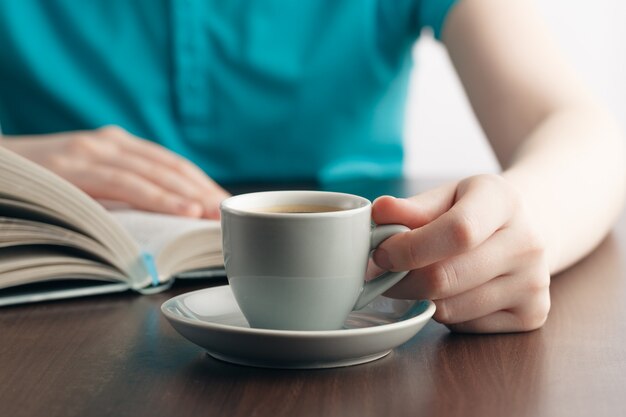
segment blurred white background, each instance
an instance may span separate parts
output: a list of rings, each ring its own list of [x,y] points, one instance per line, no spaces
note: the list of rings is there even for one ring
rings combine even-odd
[[[409,176],[463,176],[487,172],[497,172],[499,167],[473,114],[443,47],[431,38],[423,37],[418,43],[414,52],[417,71],[413,74],[406,123],[407,158],[404,172]],[[626,121],[626,0],[596,0],[592,2],[580,0],[535,0],[540,10],[551,27],[555,38],[574,67],[591,88],[608,106],[625,128]]]

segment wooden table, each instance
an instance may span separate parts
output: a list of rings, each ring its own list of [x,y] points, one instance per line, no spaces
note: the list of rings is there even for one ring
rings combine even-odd
[[[301,371],[256,369],[219,362],[177,334],[160,313],[160,305],[173,295],[212,285],[206,282],[176,286],[166,293],[150,296],[122,294],[0,309],[0,417],[41,416],[397,416],[626,416],[626,216],[609,236],[588,258],[553,279],[551,288],[553,304],[549,320],[541,330],[522,334],[490,335],[456,335],[432,321],[417,336],[381,360],[358,366],[338,369]],[[395,194],[407,194],[425,188],[425,183],[393,185]],[[343,190],[376,195],[381,189],[348,187]]]

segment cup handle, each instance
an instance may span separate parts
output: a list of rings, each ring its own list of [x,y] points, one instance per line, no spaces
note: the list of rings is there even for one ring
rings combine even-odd
[[[353,309],[356,310],[363,308],[379,295],[383,293],[394,285],[410,272],[406,271],[395,272],[387,271],[370,281],[365,283],[358,299],[357,300]],[[394,235],[410,231],[408,227],[401,225],[379,225],[374,228],[371,233],[371,237],[370,250],[374,250],[385,240]]]

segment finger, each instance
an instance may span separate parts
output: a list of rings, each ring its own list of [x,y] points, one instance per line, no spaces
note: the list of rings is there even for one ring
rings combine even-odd
[[[367,265],[365,280],[369,281],[381,275],[385,271],[376,265],[371,258],[368,261],[368,267]]]
[[[509,308],[517,303],[519,295],[514,291],[511,290],[511,285],[516,286],[513,281],[517,277],[507,276],[502,276],[493,279],[481,286],[452,297],[435,301],[437,309],[434,318],[441,323],[449,325],[474,320],[486,316],[495,312]]]
[[[112,200],[125,202],[138,209],[192,217],[200,217],[203,208],[197,203],[187,200],[160,187],[131,172],[104,166],[92,166],[87,169],[78,169],[68,175],[71,181],[94,198]]]
[[[113,158],[107,156],[101,157],[99,161],[109,166],[118,168],[128,172],[132,172],[158,186],[191,202],[201,204],[203,208],[203,217],[212,218],[218,218],[219,206],[221,199],[212,191],[208,191],[198,186],[187,178],[172,170],[166,166],[159,165],[146,159],[129,154],[121,157]]]
[[[532,301],[514,309],[497,311],[486,316],[477,319],[455,324],[448,325],[451,331],[462,333],[494,333],[517,332],[531,331],[541,328],[547,320],[550,307],[550,298],[547,291],[545,296],[536,298]]]
[[[158,165],[153,162],[143,158],[128,154],[114,158],[107,157],[108,155],[98,158],[98,162],[108,166],[118,168],[124,171],[132,172],[174,194],[177,194],[185,198],[199,201],[205,198],[206,193],[194,184],[190,182],[187,178],[172,170],[168,166]]]
[[[199,186],[214,191],[218,194],[228,195],[228,193],[220,187],[199,168],[188,160],[178,155],[155,143],[135,136],[116,126],[108,126],[103,128],[99,129],[100,134],[105,137],[115,140],[118,144],[128,151],[137,155],[142,156],[159,164],[167,166],[172,169],[187,177]]]
[[[164,166],[188,179],[190,183],[194,185],[200,189],[203,196],[201,200],[203,207],[202,217],[215,219],[219,218],[219,205],[221,201],[231,195],[218,185],[199,168],[188,160],[150,141],[136,137],[116,126],[107,126],[98,130],[102,138],[112,139],[119,146],[125,151],[125,155],[131,154],[146,159],[153,162],[158,166]]]
[[[434,300],[451,297],[460,294],[485,283],[494,277],[511,273],[531,261],[535,254],[531,251],[524,252],[524,242],[520,241],[526,236],[511,228],[505,228],[497,232],[490,238],[475,249],[442,261],[434,263],[412,271],[403,279],[385,294],[391,297],[417,299],[425,298]]]
[[[475,180],[460,183],[457,189],[457,200],[450,209],[430,223],[406,233],[396,235],[383,242],[374,254],[374,260],[381,267],[396,271],[416,269],[475,248],[508,222],[512,215],[512,206],[504,187],[495,183],[501,180]]]
[[[521,331],[518,318],[515,314],[509,311],[504,310],[502,311],[498,311],[483,317],[473,320],[461,323],[451,324],[447,326],[451,331],[459,333],[504,333]]]
[[[542,265],[537,265],[532,267],[523,274],[507,275],[495,278],[481,286],[455,296],[435,301],[437,309],[434,316],[436,320],[447,325],[470,322],[502,310],[510,311],[519,319],[517,330],[527,330],[538,327],[540,318],[544,322],[550,307],[549,288],[549,275]]]
[[[436,188],[406,199],[397,199],[391,196],[382,196],[375,200],[372,207],[372,219],[377,224],[402,224],[412,229],[420,227],[432,221],[448,210],[453,205],[456,188],[456,183],[451,183]]]

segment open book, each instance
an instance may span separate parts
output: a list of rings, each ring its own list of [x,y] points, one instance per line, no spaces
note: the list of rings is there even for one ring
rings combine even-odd
[[[0,306],[4,305],[131,290],[148,293],[166,289],[176,276],[224,276],[219,222],[193,219],[130,210],[109,211],[73,185],[44,168],[0,147]]]

